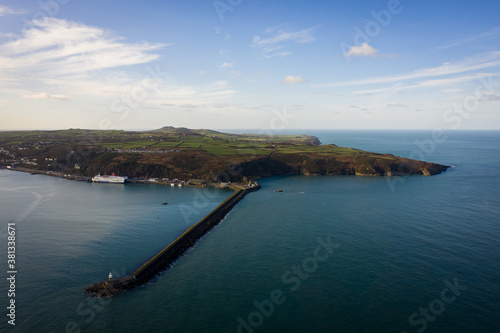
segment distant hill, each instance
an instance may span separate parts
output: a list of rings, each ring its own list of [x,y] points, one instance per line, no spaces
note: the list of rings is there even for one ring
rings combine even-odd
[[[170,126],[165,126],[160,129],[151,131],[149,132],[168,134],[172,135],[179,134],[198,135],[213,138],[250,142],[261,142],[265,141],[270,142],[286,142],[290,143],[303,144],[303,143],[316,145],[320,144],[319,140],[315,136],[303,135],[277,135],[255,134],[236,134],[224,133],[207,129],[190,129],[182,127],[178,128]]]

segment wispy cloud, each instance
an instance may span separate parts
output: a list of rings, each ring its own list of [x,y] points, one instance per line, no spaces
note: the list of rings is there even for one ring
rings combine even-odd
[[[72,97],[61,95],[53,95],[43,92],[43,93],[28,95],[24,95],[23,98],[28,99],[35,99],[42,100],[46,99],[48,100],[65,101],[72,100]]]
[[[216,103],[220,103],[230,98],[234,95],[235,91],[231,89],[226,81],[216,81],[208,84],[195,86],[185,86],[165,85],[160,88],[161,94],[154,95],[149,101],[150,105],[163,106],[175,106],[180,107],[187,104],[199,107],[209,104]]]
[[[329,86],[364,85],[403,82],[418,79],[436,77],[457,74],[485,69],[500,66],[500,51],[495,51],[490,53],[479,55],[460,62],[452,63],[448,62],[436,67],[422,69],[407,73],[389,76],[376,77],[357,80],[340,82],[318,85],[319,86]]]
[[[403,103],[389,103],[388,105],[387,103],[387,107],[399,107],[399,108],[403,107],[407,107],[407,105]]]
[[[7,14],[22,14],[25,12],[21,11],[17,10],[17,11],[11,8],[4,5],[0,5],[0,16],[3,16]]]
[[[215,108],[218,109],[229,108],[233,106],[233,103],[227,102],[229,103],[218,103],[212,106]]]
[[[57,100],[62,101],[89,95],[95,98],[120,98],[139,88],[144,88],[147,98],[142,103],[144,107],[157,106],[162,103],[172,103],[179,106],[188,103],[200,105],[228,98],[233,92],[226,82],[219,81],[204,85],[180,85],[175,83],[172,78],[158,69],[154,70],[149,63],[160,58],[158,51],[168,45],[146,42],[136,43],[128,43],[123,37],[117,36],[105,29],[75,22],[52,18],[32,21],[29,29],[16,39],[0,45],[0,63],[2,64],[0,92],[9,95],[16,95],[24,99]],[[129,73],[127,66],[145,64],[143,68],[134,73]],[[201,70],[200,75],[208,74]]]
[[[500,74],[488,73],[475,73],[473,74],[469,74],[451,78],[435,79],[423,81],[418,83],[414,85],[409,86],[410,88],[425,87],[431,88],[436,87],[448,87],[467,82],[473,81],[492,76],[497,76]]]
[[[413,84],[406,84],[402,83],[394,84],[390,86],[382,88],[364,90],[360,90],[353,92],[354,95],[369,96],[383,94],[395,94],[410,90],[432,88],[445,88],[443,92],[459,92],[463,90],[460,88],[449,88],[452,87],[459,86],[465,83],[475,81],[486,78],[500,75],[496,73],[475,73],[451,78],[435,79],[420,81]]]
[[[493,38],[499,36],[500,36],[500,27],[497,27],[493,29],[492,30],[477,34],[466,37],[449,43],[445,45],[439,47],[438,49],[446,49],[464,44],[480,40],[484,40]]]
[[[159,58],[158,54],[148,53],[166,46],[166,44],[152,44],[148,43],[130,44],[125,42],[123,38],[118,37],[100,28],[88,26],[75,22],[52,18],[45,18],[32,21],[33,28],[25,31],[19,39],[3,44],[0,48],[0,61],[11,70],[23,69],[38,72],[50,72],[51,76],[56,75],[65,75],[105,69],[150,62]]]
[[[500,101],[500,95],[498,94],[490,93],[486,93],[484,96],[485,100],[490,101]]]
[[[225,62],[219,66],[222,68],[230,68],[234,67],[234,64],[232,63]]]
[[[300,30],[296,30],[284,28],[271,28],[266,31],[266,36],[263,37],[259,36],[254,36],[252,44],[252,48],[258,50],[264,58],[268,58],[278,56],[283,56],[290,55],[291,51],[283,50],[290,44],[306,44],[315,41],[315,37],[312,35],[314,28],[309,28]]]
[[[299,76],[295,76],[289,75],[285,77],[282,82],[284,84],[299,84],[305,82],[306,80]]]

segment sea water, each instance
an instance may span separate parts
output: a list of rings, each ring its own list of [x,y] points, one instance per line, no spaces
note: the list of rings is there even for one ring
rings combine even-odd
[[[322,142],[408,157],[423,156],[426,160],[454,166],[445,173],[431,177],[284,176],[261,179],[262,189],[245,197],[224,220],[155,281],[111,299],[93,299],[82,293],[87,286],[106,279],[110,271],[117,276],[129,274],[229,196],[230,190],[181,188],[150,184],[90,184],[4,170],[0,171],[1,243],[4,267],[0,272],[4,318],[0,323],[0,332],[409,332],[500,332],[500,278],[500,132],[448,132],[443,140],[435,141],[430,131],[300,131],[319,137]],[[16,326],[7,324],[8,286],[6,238],[8,221],[16,223]]]

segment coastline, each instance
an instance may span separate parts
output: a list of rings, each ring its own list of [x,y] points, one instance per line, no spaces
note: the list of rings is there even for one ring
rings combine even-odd
[[[348,176],[371,177],[385,177],[412,176],[416,175],[431,176],[440,174],[450,168],[451,166],[427,162],[421,162],[429,164],[430,168],[426,168],[419,174],[406,172],[390,171],[383,173],[368,173],[358,172],[352,169],[346,170],[341,173],[325,173],[321,172],[305,173],[298,172],[280,173],[274,173],[256,174],[249,176],[249,180],[242,182],[229,182],[225,183],[221,182],[216,183],[210,182],[207,183],[199,180],[195,183],[191,183],[192,180],[186,180],[176,179],[172,180],[156,178],[146,178],[132,177],[127,179],[126,183],[135,184],[155,184],[167,186],[172,186],[202,188],[211,187],[223,189],[230,189],[237,190],[245,187],[250,182],[257,181],[261,179],[274,176],[285,175],[323,176],[340,176],[344,175]],[[49,171],[31,168],[12,166],[0,166],[0,169],[29,173],[32,175],[39,174],[71,180],[86,182],[92,182],[92,177],[89,177],[53,171]]]
[[[179,184],[184,187],[204,188],[208,187],[223,188],[229,188],[235,190],[246,186],[245,183],[231,183],[227,185],[222,185],[215,183],[208,183],[200,185],[190,184],[186,181],[173,182],[167,181],[152,181],[146,178],[129,178],[126,183],[137,184],[154,184],[163,185],[167,186],[174,185],[178,186]],[[28,173],[32,175],[44,175],[52,177],[61,178],[69,180],[85,182],[92,182],[92,177],[89,177],[58,172],[41,170],[22,167],[17,167],[9,168],[5,166],[0,166],[0,170],[4,170],[21,172]],[[261,177],[256,179],[256,180],[261,179]]]
[[[32,169],[23,167],[16,167],[10,168],[2,166],[0,168],[2,170],[18,171],[19,172],[30,173],[31,175],[40,174],[53,177],[62,178],[70,180],[82,181],[86,182],[90,182],[92,178],[90,177],[81,176],[77,175],[67,174],[60,172],[48,171],[36,169]]]

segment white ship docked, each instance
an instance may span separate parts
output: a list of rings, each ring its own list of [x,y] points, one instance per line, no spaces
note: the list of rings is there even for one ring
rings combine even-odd
[[[128,177],[124,177],[113,175],[115,174],[110,175],[106,175],[102,176],[99,174],[92,178],[92,182],[102,183],[106,183],[123,184],[127,181]]]

